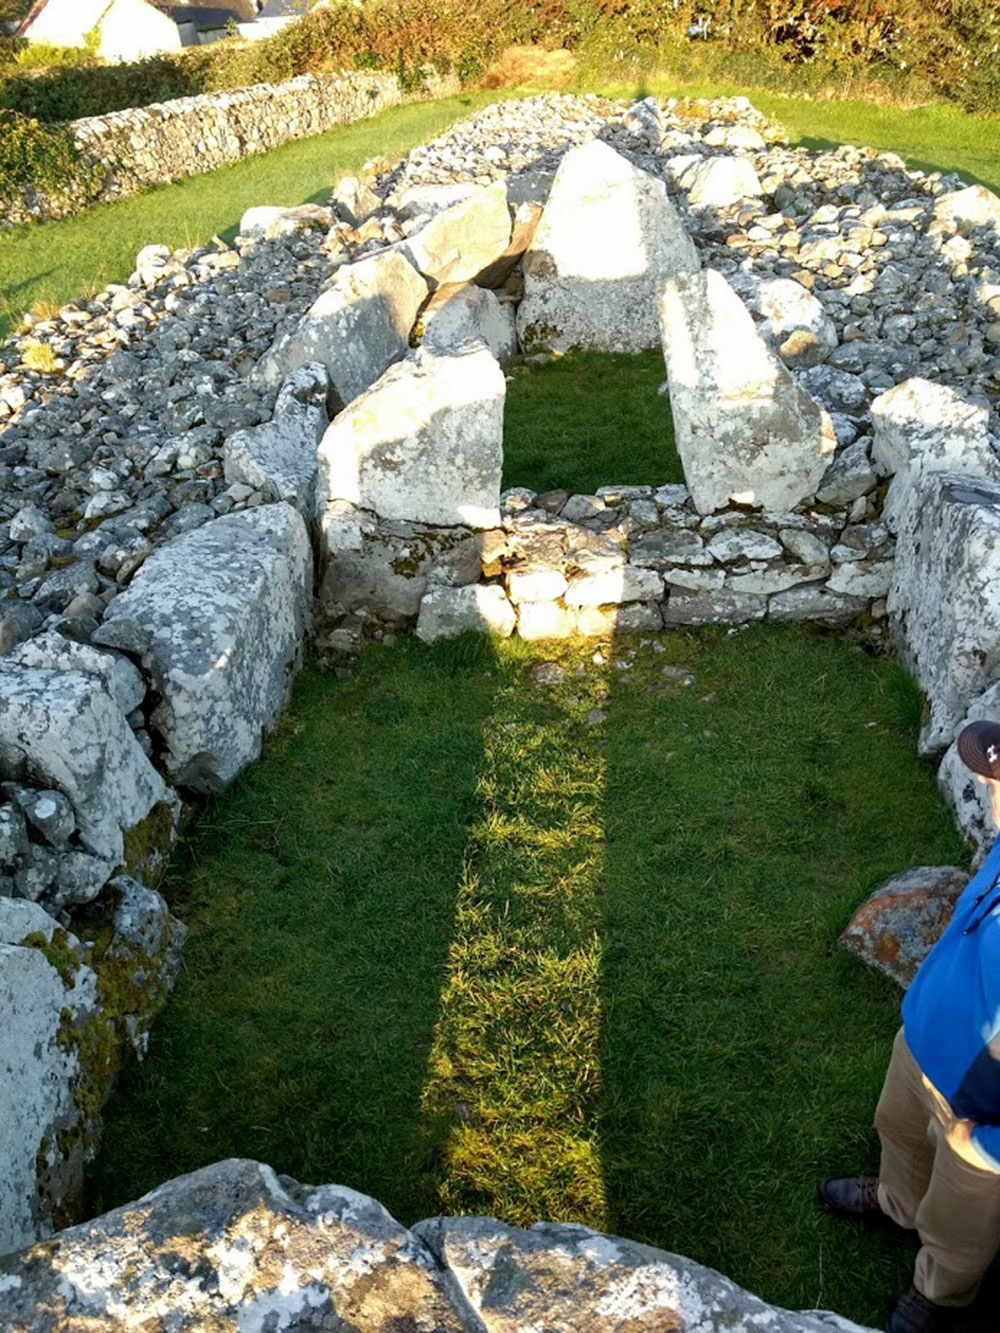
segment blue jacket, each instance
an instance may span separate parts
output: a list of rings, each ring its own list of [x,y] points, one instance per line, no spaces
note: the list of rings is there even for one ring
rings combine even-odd
[[[905,1040],[923,1073],[950,1104],[956,1116],[976,1122],[972,1135],[975,1146],[994,1169],[1000,1171],[1000,837],[960,898],[947,929],[922,964],[902,1003]]]

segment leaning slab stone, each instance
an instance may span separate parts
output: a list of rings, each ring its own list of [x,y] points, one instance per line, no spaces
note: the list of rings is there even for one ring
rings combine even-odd
[[[452,637],[471,630],[489,632],[507,639],[514,632],[517,616],[502,588],[495,585],[474,584],[463,587],[434,586],[422,597],[415,635],[428,643],[441,638]]]
[[[337,416],[328,429],[319,448],[318,506],[320,517],[331,503],[343,501],[391,519],[480,528],[498,527],[503,445],[503,413],[506,385],[504,374],[486,346],[478,345],[457,356],[440,356],[421,350],[389,369],[375,385]]]
[[[507,303],[501,303],[493,292],[471,283],[442,285],[432,296],[422,316],[423,329],[422,346],[438,355],[458,354],[482,341],[502,366],[510,361],[518,350],[513,307]]]
[[[542,347],[565,351],[576,346],[612,351],[636,351],[657,345],[657,299],[664,279],[699,269],[699,260],[693,243],[669,199],[663,182],[640,170],[606,144],[596,140],[565,154],[541,219],[524,260],[525,292],[517,317],[519,341],[525,350]]]
[[[956,866],[941,867],[916,867],[894,876],[881,885],[860,907],[840,937],[840,944],[905,989],[913,980],[919,967],[950,921],[956,902],[969,881],[969,874]]]
[[[453,1276],[485,1333],[525,1333],[526,1329],[566,1333],[575,1330],[591,1333],[697,1333],[719,1330],[736,1333],[828,1333],[831,1326],[817,1313],[795,1313],[767,1305],[718,1273],[679,1256],[573,1224],[537,1223],[529,1230],[519,1230],[490,1218],[436,1218],[419,1223],[412,1229]],[[839,1327],[862,1332],[845,1321]]]
[[[1000,462],[990,440],[988,408],[969,402],[949,387],[920,378],[911,378],[882,394],[870,405],[874,434],[871,452],[873,461],[882,476],[892,476],[883,511],[884,520],[895,529],[916,481],[922,474],[933,471],[946,471],[995,480],[1000,479]]]
[[[312,586],[312,556],[304,520],[291,506],[281,503],[221,517],[156,549],[108,610],[108,623],[137,625],[146,643],[141,659],[161,700],[151,720],[166,744],[166,764],[178,782],[202,793],[220,789],[260,753],[262,733],[275,724],[287,700],[291,672],[298,660],[308,618]]]
[[[954,812],[956,825],[977,847],[977,863],[988,853],[998,835],[992,819],[988,789],[980,782],[958,756],[957,740],[951,743],[942,760],[938,772],[938,784]],[[964,726],[977,721],[1000,721],[1000,683],[991,686],[980,695],[971,701],[963,719],[956,730],[956,737]]]
[[[662,334],[677,445],[694,504],[700,513],[709,513],[735,501],[771,510],[790,510],[815,492],[833,456],[835,441],[831,419],[795,382],[758,333],[748,310],[720,273],[710,270],[676,277],[667,282],[661,304]]]
[[[930,708],[918,742],[922,753],[935,753],[950,744],[971,700],[981,694],[1000,674],[1000,484],[942,472],[922,473],[904,512],[898,538],[893,581],[888,600],[890,620],[901,657],[925,693]]]
[[[472,1333],[473,1327],[452,1279],[415,1235],[403,1228],[374,1200],[340,1185],[302,1186],[259,1163],[232,1158],[166,1183],[141,1199],[0,1262],[5,1325],[9,1333],[59,1333],[72,1328],[157,1328],[181,1331],[348,1329],[377,1333]]]
[[[4,661],[0,668],[0,745],[22,756],[33,782],[62,791],[72,804],[83,849],[116,865],[124,856],[124,831],[138,825],[167,794],[166,786],[141,749],[119,706],[97,677],[83,673],[22,666]]]
[[[471,281],[504,253],[511,238],[511,219],[504,182],[498,182],[490,186],[476,189],[464,199],[439,212],[423,227],[407,239],[404,249],[414,268],[434,285]]]
[[[331,286],[323,292],[294,328],[282,335],[254,370],[253,377],[258,384],[276,388],[292,371],[314,362],[322,363],[329,375],[331,384],[342,403],[349,403],[406,352],[409,334],[418,310],[427,295],[427,284],[403,255],[393,250],[339,268]]]
[[[323,572],[318,599],[320,612],[326,619],[348,613],[369,614],[403,625],[418,616],[424,595],[432,585],[460,587],[477,582],[482,570],[482,553],[492,533],[473,531],[466,527],[444,527],[380,520],[373,514],[340,504],[332,504],[322,518],[321,561]]]
[[[267,501],[288,501],[310,522],[315,509],[316,450],[329,421],[326,408],[329,378],[324,367],[317,363],[311,363],[292,372],[285,381],[278,395],[271,421],[229,435],[223,446],[224,473],[227,484],[241,483],[261,492]]]

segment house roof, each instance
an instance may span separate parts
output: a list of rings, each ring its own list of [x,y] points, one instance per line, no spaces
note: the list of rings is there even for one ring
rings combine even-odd
[[[176,24],[191,23],[200,30],[223,28],[231,21],[242,23],[252,22],[258,16],[250,0],[226,0],[216,5],[173,3],[169,0],[154,0],[158,8],[169,16]]]
[[[258,15],[261,19],[285,17],[298,17],[304,14],[313,7],[314,0],[266,0]]]

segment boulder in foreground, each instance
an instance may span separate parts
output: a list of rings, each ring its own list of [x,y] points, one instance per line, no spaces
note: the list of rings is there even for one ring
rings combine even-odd
[[[905,989],[911,984],[919,967],[943,932],[952,916],[956,902],[969,881],[969,874],[956,866],[916,867],[896,875],[881,885],[860,907],[840,937],[843,946]]]

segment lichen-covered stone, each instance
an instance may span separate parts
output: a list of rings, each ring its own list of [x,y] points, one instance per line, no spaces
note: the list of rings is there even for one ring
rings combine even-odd
[[[514,632],[517,614],[502,589],[496,585],[473,584],[463,587],[434,586],[422,597],[416,629],[417,636],[427,643],[442,638],[453,637],[469,630],[489,632],[507,639]]]
[[[511,221],[505,184],[498,182],[488,187],[473,189],[462,199],[437,213],[419,230],[409,236],[405,245],[405,252],[415,269],[435,286],[446,283],[460,283],[473,279],[503,254],[511,238]]]
[[[668,198],[664,183],[636,167],[606,144],[596,141],[568,152],[560,164],[545,209],[524,260],[525,288],[517,319],[519,342],[527,350],[541,346],[561,350],[583,347],[612,351],[635,351],[655,346],[658,339],[657,299],[664,279],[699,268],[698,255],[681,219]]]
[[[416,313],[427,295],[427,284],[402,254],[389,250],[351,264],[341,266],[329,288],[321,294],[295,327],[283,334],[254,370],[255,382],[276,388],[291,372],[314,362],[323,365],[341,402],[347,404],[376,381],[389,366],[405,354]]]
[[[13,649],[7,656],[6,661],[29,667],[38,667],[55,670],[79,672],[96,677],[126,715],[142,704],[146,691],[145,683],[135,665],[121,654],[71,640],[56,632],[50,631],[35,636]]]
[[[272,1329],[354,1329],[374,1333],[472,1333],[453,1283],[424,1245],[372,1199],[341,1186],[303,1187],[256,1162],[230,1159],[166,1183],[143,1198],[0,1263],[0,1281],[6,1333],[61,1333],[71,1327],[136,1328],[153,1323],[178,1333],[210,1329],[217,1333]],[[179,1243],[186,1259],[177,1262]]]
[[[744,199],[758,198],[765,192],[753,166],[747,159],[728,155],[708,157],[685,155],[667,161],[667,170],[677,185],[685,191],[691,207],[728,208]]]
[[[294,506],[308,522],[312,520],[315,506],[316,450],[328,423],[327,404],[329,378],[324,367],[317,363],[310,363],[292,372],[280,389],[271,420],[246,430],[233,432],[225,442],[223,452],[225,478],[228,484],[242,483],[261,493],[267,501],[286,501]]]
[[[221,517],[157,549],[108,610],[109,622],[137,624],[148,643],[141,658],[160,698],[151,723],[163,738],[167,767],[180,784],[203,792],[219,790],[260,753],[262,734],[275,724],[285,704],[308,620],[312,586],[312,556],[305,524],[296,510],[283,502]]]
[[[528,1329],[570,1333],[698,1333],[725,1329],[729,1333],[819,1333],[829,1327],[821,1318],[770,1307],[718,1273],[679,1256],[572,1224],[538,1223],[529,1230],[518,1230],[490,1218],[438,1218],[418,1223],[413,1230],[456,1278],[462,1293],[486,1333],[523,1333]]]
[[[929,709],[919,740],[922,753],[938,752],[950,744],[970,702],[1000,677],[1000,484],[944,472],[923,472],[915,483],[912,498],[905,508],[899,532],[888,609],[897,647],[927,698]]]
[[[906,989],[912,981],[920,965],[942,933],[951,917],[957,900],[969,881],[969,874],[957,867],[918,867],[902,872],[886,881],[862,904],[840,937],[841,944]]]
[[[505,365],[517,352],[514,306],[500,301],[493,292],[471,283],[442,286],[435,292],[422,315],[423,331],[421,346],[439,355],[456,354],[482,341],[501,365]]]
[[[916,482],[923,473],[942,471],[995,480],[1000,479],[1000,461],[992,445],[989,431],[990,413],[987,407],[968,401],[949,387],[913,377],[882,394],[870,405],[874,434],[870,456],[881,474],[892,478],[883,508],[884,519],[895,529]]]
[[[61,791],[71,801],[84,849],[115,864],[121,861],[124,849],[123,832],[140,822],[167,793],[166,786],[139,746],[120,708],[98,678],[81,672],[29,667],[5,661],[0,666],[0,741],[22,755],[36,783]]]
[[[387,519],[482,528],[498,527],[503,445],[503,413],[506,385],[502,370],[486,346],[479,344],[456,356],[437,356],[421,349],[390,370],[330,423],[319,449],[318,511],[321,519],[329,505],[344,502],[369,510]]]
[[[771,510],[790,510],[815,492],[833,456],[835,442],[831,420],[795,382],[758,333],[748,310],[720,273],[710,270],[672,278],[665,286],[661,306],[662,335],[677,446],[695,506],[702,513],[710,513],[736,501]]]

